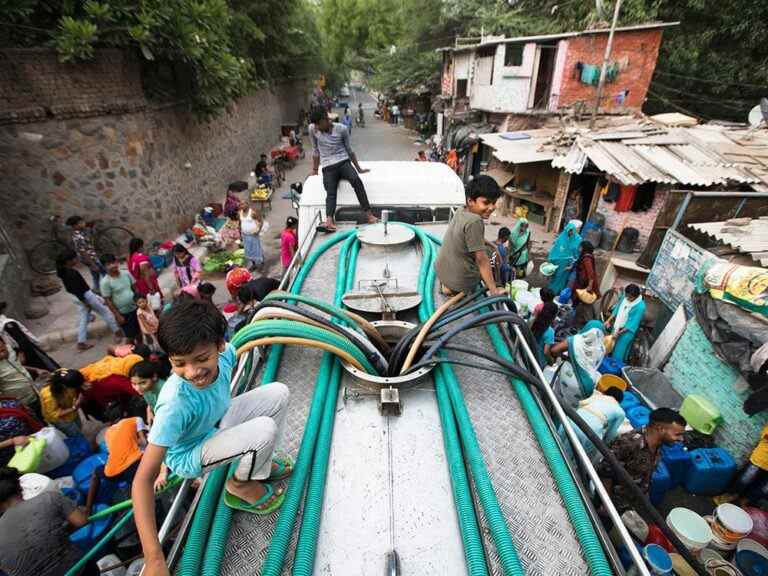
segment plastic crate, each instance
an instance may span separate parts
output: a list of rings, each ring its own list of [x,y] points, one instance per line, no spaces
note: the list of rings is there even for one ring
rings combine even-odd
[[[685,487],[688,492],[699,495],[717,495],[723,493],[729,485],[736,471],[736,464],[732,456],[724,448],[701,448],[690,452],[691,459],[685,481]]]
[[[685,480],[691,461],[691,455],[681,442],[670,445],[663,445],[661,448],[662,460],[666,465],[671,475],[673,487],[681,485]]]

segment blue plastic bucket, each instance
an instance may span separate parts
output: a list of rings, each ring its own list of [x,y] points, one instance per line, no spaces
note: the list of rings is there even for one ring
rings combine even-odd
[[[655,575],[668,575],[672,574],[672,560],[666,550],[657,544],[649,544],[643,548],[643,557],[651,571]]]

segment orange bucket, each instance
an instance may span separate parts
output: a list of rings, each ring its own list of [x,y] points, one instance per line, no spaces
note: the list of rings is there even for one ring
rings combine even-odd
[[[600,392],[604,392],[610,388],[614,387],[618,388],[623,391],[627,390],[627,385],[626,381],[622,378],[616,375],[610,374],[603,374],[597,384],[597,388]]]

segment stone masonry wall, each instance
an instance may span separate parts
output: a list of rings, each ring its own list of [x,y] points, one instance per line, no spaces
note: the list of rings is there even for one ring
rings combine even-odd
[[[629,109],[640,110],[643,104],[655,69],[662,36],[661,28],[635,31],[620,32],[615,35],[612,50],[611,61],[619,63],[621,69],[615,82],[606,82],[601,108],[606,110]],[[563,70],[563,74],[558,103],[560,107],[569,106],[579,101],[584,101],[593,107],[597,86],[585,84],[580,81],[580,74],[576,67],[578,62],[601,66],[608,35],[604,34],[588,34],[568,39],[568,50]],[[617,102],[616,97],[625,90],[630,90],[623,104]]]
[[[307,91],[304,83],[286,84],[273,91],[262,90],[233,104],[228,112],[210,122],[199,122],[182,107],[152,107],[138,99],[135,87],[138,80],[131,65],[122,65],[122,76],[100,76],[106,69],[94,65],[91,76],[84,76],[78,81],[85,94],[89,93],[88,85],[103,84],[103,77],[120,86],[106,89],[101,103],[94,100],[78,104],[79,93],[65,90],[57,101],[75,114],[58,117],[55,111],[42,121],[28,116],[26,122],[0,125],[0,200],[9,231],[27,249],[50,234],[48,220],[53,214],[64,218],[76,214],[108,224],[122,224],[148,241],[172,238],[191,224],[194,214],[209,202],[222,200],[228,182],[244,178],[253,167],[259,155],[279,142],[281,123],[296,120],[300,106],[307,107]],[[30,103],[37,106],[42,100],[36,96],[44,86],[73,85],[72,79],[54,81],[44,75],[24,80],[34,85],[21,90],[30,95]],[[93,113],[130,100],[137,105],[135,110],[94,116]],[[0,97],[0,111],[10,114],[19,102]],[[0,80],[8,70],[0,64]],[[67,76],[69,66],[55,73]],[[111,53],[105,60],[115,63]]]

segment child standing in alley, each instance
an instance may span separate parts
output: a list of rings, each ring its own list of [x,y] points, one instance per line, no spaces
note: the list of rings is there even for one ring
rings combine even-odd
[[[298,247],[297,230],[298,221],[297,218],[291,216],[287,218],[285,228],[281,233],[281,259],[284,273],[288,269]]]
[[[134,297],[134,301],[137,307],[136,313],[137,319],[142,335],[144,343],[152,348],[155,348],[155,339],[159,323],[157,316],[150,305],[146,297],[137,293]]]
[[[435,263],[437,273],[445,294],[452,295],[462,292],[470,295],[481,281],[492,295],[499,295],[505,292],[505,288],[498,288],[494,280],[490,260],[485,248],[484,225],[483,220],[489,218],[501,193],[499,186],[490,176],[480,175],[470,182],[465,191],[466,206],[454,214],[446,232]]]
[[[233,476],[226,481],[224,501],[228,506],[257,514],[269,514],[281,506],[284,499],[283,488],[276,483],[291,472],[290,461],[273,460],[273,454],[284,425],[289,394],[287,387],[277,382],[260,386],[233,399],[230,395],[230,382],[236,359],[234,348],[224,342],[227,321],[211,303],[184,299],[161,316],[158,337],[159,343],[170,359],[173,374],[166,382],[158,398],[153,425],[148,436],[148,444],[133,482],[132,494],[136,524],[142,545],[147,574],[169,574],[157,531],[153,485],[164,461],[175,474],[187,478],[196,478],[215,468],[239,461]]]

